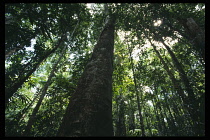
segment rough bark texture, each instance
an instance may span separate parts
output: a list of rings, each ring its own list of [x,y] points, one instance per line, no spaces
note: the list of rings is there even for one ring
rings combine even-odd
[[[114,20],[110,19],[103,30],[95,47],[93,51],[92,57],[90,61],[85,68],[84,72],[79,81],[75,93],[72,95],[61,125],[58,132],[58,136],[74,137],[83,136],[113,136],[112,115],[112,87],[113,57],[114,35]]]

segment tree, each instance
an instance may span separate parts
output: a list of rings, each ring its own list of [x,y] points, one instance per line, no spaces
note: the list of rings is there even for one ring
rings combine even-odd
[[[11,54],[15,51],[6,61],[9,62],[13,61],[13,65],[6,69],[5,81],[6,85],[6,90],[5,97],[6,105],[9,101],[9,100],[17,91],[29,78],[37,69],[50,55],[54,53],[60,44],[64,44],[69,41],[64,37],[66,33],[70,33],[73,30],[77,23],[77,18],[72,17],[78,15],[78,18],[81,18],[78,11],[79,10],[84,14],[83,6],[79,4],[71,4],[67,5],[59,4],[7,4],[5,14],[6,18],[10,17],[14,17],[11,23],[6,24],[5,36],[6,34],[5,45],[5,52]],[[34,46],[34,51],[26,51],[26,49],[31,43],[31,39],[35,39],[36,43]],[[72,21],[68,26],[63,26],[65,21],[65,23]],[[53,44],[54,49],[48,44]],[[69,11],[65,10],[67,9],[72,9]]]
[[[199,53],[200,57],[201,58],[202,58],[205,63],[205,33],[197,24],[193,18],[182,19],[178,18],[179,22],[184,26],[186,33],[189,37],[190,42],[191,42],[194,47],[195,50]]]
[[[168,67],[166,62],[165,62],[156,48],[156,46],[151,42],[149,38],[148,38],[150,43],[153,47],[153,48],[157,55],[164,67],[164,68],[167,72],[173,84],[174,88],[177,92],[178,94],[181,98],[186,109],[190,111],[190,110],[191,109],[186,106],[190,103],[188,99],[184,93],[184,92],[177,80],[169,69],[169,67]]]
[[[36,62],[35,63],[33,67],[29,70],[28,69],[26,74],[25,76],[23,72],[22,74],[24,75],[20,75],[21,77],[13,81],[10,80],[10,74],[7,73],[6,76],[5,80],[8,84],[8,80],[9,81],[14,83],[9,83],[12,84],[7,87],[6,85],[5,101],[6,105],[9,101],[9,97],[10,99],[14,94],[22,85],[31,75],[39,66],[48,56],[55,52],[55,50],[59,47],[61,42],[62,42],[63,36],[62,36],[60,40],[56,46],[51,50],[46,52],[45,56],[43,56]]]
[[[84,71],[78,83],[77,88],[72,96],[61,125],[58,132],[58,136],[113,136],[112,115],[112,79],[113,63],[114,31],[114,17],[110,15],[106,15],[111,17],[108,17],[106,25],[105,26],[93,51],[92,57],[86,66]]]
[[[116,120],[116,131],[115,136],[126,136],[126,132],[125,119],[125,103],[124,103],[125,101],[123,97],[122,98],[122,93],[121,93],[116,100],[118,113],[118,118]]]
[[[58,65],[60,62],[66,50],[66,47],[63,47],[61,54],[61,55],[58,59],[56,63],[54,65],[46,83],[41,91],[40,97],[38,102],[35,107],[30,117],[27,125],[23,134],[25,136],[30,136],[30,132],[33,124],[36,119],[36,115],[40,107],[46,93],[48,88],[51,83],[51,81],[53,77],[54,76],[56,71],[57,71]]]
[[[130,63],[132,71],[134,83],[136,96],[137,100],[138,110],[139,114],[138,112],[139,115],[140,123],[142,134],[143,137],[147,136],[145,134],[145,129],[143,121],[142,108],[140,104],[140,100],[138,92],[139,94],[139,92],[137,88],[138,88],[137,85],[136,77],[135,73],[133,60],[132,55],[132,48],[128,48],[130,56],[129,55],[130,59]]]
[[[205,27],[205,3],[178,3],[174,4],[166,3],[119,3],[99,4],[79,3],[73,4],[55,3],[43,4],[37,3],[29,4],[22,3],[18,4],[6,4],[5,9],[5,97],[6,104],[5,113],[5,136],[31,136],[35,137],[72,136],[171,136],[205,136],[205,63],[204,55]],[[66,53],[61,52],[65,47]]]

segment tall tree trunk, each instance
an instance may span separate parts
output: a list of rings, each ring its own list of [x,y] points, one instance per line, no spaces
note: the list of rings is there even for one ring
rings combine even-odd
[[[62,54],[54,65],[50,74],[46,83],[43,88],[41,92],[41,95],[38,101],[38,102],[33,110],[32,115],[30,117],[27,125],[24,132],[23,131],[23,136],[30,136],[30,134],[32,126],[34,123],[36,119],[36,115],[40,107],[46,93],[48,88],[51,83],[51,81],[55,74],[54,74],[56,71],[58,67],[58,65],[61,60],[63,55],[64,55],[66,48],[67,47],[64,47],[61,53]]]
[[[107,22],[103,30],[95,47],[90,61],[86,66],[82,76],[79,81],[75,92],[72,96],[69,104],[67,108],[57,135],[60,136],[72,137],[73,136],[113,136],[112,111],[112,84],[113,62],[114,35],[114,18],[110,17]]]

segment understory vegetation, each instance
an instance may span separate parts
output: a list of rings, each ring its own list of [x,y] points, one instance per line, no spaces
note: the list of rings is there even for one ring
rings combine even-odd
[[[114,136],[205,136],[205,3],[108,3],[109,12],[113,14],[116,19],[115,23],[114,42],[113,72],[112,77],[112,112],[113,130]],[[60,126],[68,105],[86,66],[91,59],[94,48],[106,24],[106,18],[107,14],[104,11],[104,4],[92,3],[93,4],[77,3],[5,3],[5,136],[24,136],[41,137],[56,137]],[[99,65],[106,65],[102,63]]]

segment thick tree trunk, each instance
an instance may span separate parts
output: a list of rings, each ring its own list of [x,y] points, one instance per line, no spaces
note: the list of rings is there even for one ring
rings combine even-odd
[[[114,18],[110,18],[105,26],[93,51],[92,57],[90,61],[85,68],[84,72],[79,81],[77,88],[75,92],[72,96],[63,119],[57,135],[60,136],[72,137],[73,136],[113,136],[112,111],[112,86],[113,58],[114,36]]]

